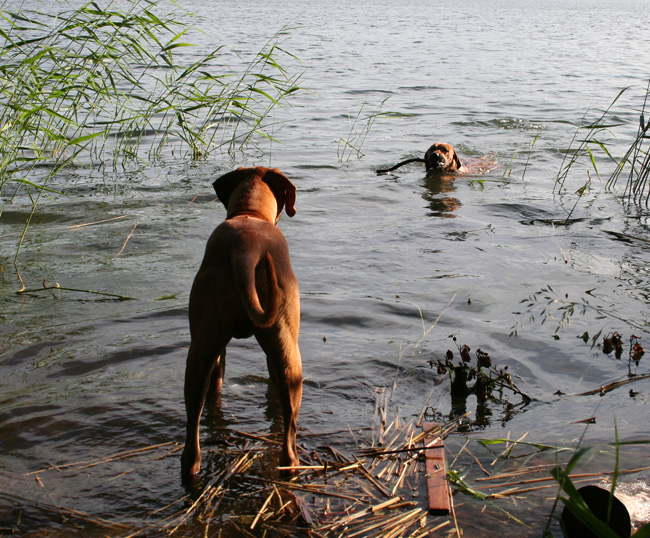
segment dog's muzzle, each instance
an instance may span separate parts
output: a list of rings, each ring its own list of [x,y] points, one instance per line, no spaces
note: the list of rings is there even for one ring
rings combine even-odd
[[[446,163],[446,162],[443,156],[436,152],[435,152],[430,155],[429,159],[429,163],[432,168],[437,168],[441,169],[445,167]]]

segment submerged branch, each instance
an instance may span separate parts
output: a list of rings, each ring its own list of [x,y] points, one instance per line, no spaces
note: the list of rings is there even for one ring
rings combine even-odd
[[[632,377],[630,377],[620,381],[612,382],[595,389],[581,393],[576,394],[576,396],[584,396],[598,394],[603,395],[615,389],[633,382],[648,379],[650,379],[650,374],[645,374],[647,375],[643,375]]]
[[[62,287],[57,283],[49,286],[44,282],[42,288],[28,289],[22,289],[16,292],[19,295],[56,290],[74,292],[85,293],[109,297],[119,300],[139,300],[136,298],[123,295],[84,289]]]

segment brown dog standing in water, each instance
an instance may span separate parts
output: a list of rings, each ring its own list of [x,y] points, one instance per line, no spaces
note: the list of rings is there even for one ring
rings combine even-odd
[[[189,308],[191,343],[187,359],[184,390],[187,419],[186,444],[181,458],[183,480],[188,484],[196,480],[200,467],[199,423],[206,397],[221,392],[225,368],[226,346],[232,338],[246,338],[254,335],[266,355],[270,376],[278,389],[283,412],[284,426],[281,466],[298,466],[296,442],[297,421],[302,395],[302,370],[298,339],[300,316],[299,287],[291,267],[288,246],[284,237],[276,224],[284,208],[289,217],[295,216],[296,188],[290,180],[277,169],[258,168],[240,168],[221,177],[214,182],[215,191],[227,210],[227,219],[215,229],[208,241],[203,261],[192,286]]]
[[[391,172],[404,165],[413,162],[421,162],[425,163],[426,171],[431,173],[432,171],[458,173],[460,174],[468,172],[462,164],[455,149],[452,145],[445,143],[434,143],[426,152],[424,158],[414,158],[405,160],[390,168],[377,170],[377,174],[381,174]]]

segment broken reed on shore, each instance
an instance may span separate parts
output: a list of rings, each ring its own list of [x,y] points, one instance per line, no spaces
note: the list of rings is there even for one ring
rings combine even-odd
[[[559,488],[550,471],[557,468],[562,453],[571,458],[576,448],[547,446],[526,441],[526,434],[517,439],[481,439],[474,436],[452,435],[464,417],[459,417],[440,428],[439,437],[446,439],[450,461],[448,478],[454,495],[455,508],[450,516],[436,517],[427,513],[425,475],[421,458],[424,436],[417,422],[405,423],[396,420],[376,431],[371,428],[356,434],[366,437],[350,455],[326,444],[302,450],[300,475],[292,480],[282,480],[269,464],[278,458],[277,442],[262,435],[231,431],[229,442],[215,449],[222,463],[215,467],[201,488],[178,497],[141,518],[82,512],[75,507],[54,504],[54,490],[66,490],[65,481],[93,474],[103,482],[121,480],[132,485],[134,476],[149,465],[159,466],[162,459],[178,459],[182,446],[170,442],[119,453],[101,460],[55,465],[21,476],[10,476],[8,483],[35,479],[41,485],[42,499],[27,499],[0,492],[0,498],[11,501],[17,513],[25,513],[7,528],[17,531],[29,529],[30,519],[37,515],[41,530],[47,528],[81,536],[92,528],[116,537],[159,536],[232,536],[381,537],[470,536],[489,522],[507,536],[530,535],[531,528],[543,524],[546,507]],[[570,477],[574,484],[597,483],[611,472],[583,472],[573,468]],[[643,469],[617,469],[615,473],[638,472]]]

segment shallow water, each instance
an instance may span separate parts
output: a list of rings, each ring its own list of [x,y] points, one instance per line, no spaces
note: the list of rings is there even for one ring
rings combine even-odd
[[[357,447],[351,434],[371,426],[377,388],[391,389],[389,415],[412,421],[427,402],[443,419],[452,413],[449,382],[429,364],[462,344],[488,352],[497,367],[508,367],[516,383],[533,401],[511,417],[503,405],[493,404],[487,420],[475,425],[485,436],[517,438],[529,431],[529,440],[552,444],[614,441],[614,421],[622,440],[648,439],[649,380],[642,380],[601,395],[573,396],[628,377],[627,347],[621,361],[578,337],[619,331],[625,344],[632,334],[647,339],[650,308],[647,243],[611,234],[647,237],[648,212],[625,209],[618,192],[606,193],[592,171],[594,189],[574,208],[569,223],[560,223],[576,204],[573,192],[586,182],[588,163],[572,171],[565,196],[553,195],[553,181],[579,121],[590,108],[606,108],[624,86],[631,86],[614,107],[619,140],[607,139],[618,156],[633,139],[648,76],[648,12],[643,2],[459,2],[447,4],[373,1],[352,3],[226,2],[210,5],[189,2],[193,22],[206,33],[192,35],[203,51],[224,42],[244,55],[254,53],[283,26],[282,46],[302,61],[287,64],[303,74],[301,91],[275,113],[277,144],[260,139],[258,147],[232,161],[226,156],[195,164],[172,156],[113,179],[79,168],[56,179],[66,194],[42,203],[19,258],[21,275],[32,289],[46,282],[134,297],[136,301],[118,301],[89,294],[62,291],[19,295],[11,260],[29,206],[3,199],[0,236],[2,299],[0,335],[0,430],[1,526],[29,532],[58,528],[24,499],[46,502],[136,526],[183,494],[176,455],[137,466],[119,460],[92,471],[77,471],[64,480],[54,472],[35,482],[24,474],[172,441],[183,442],[184,417],[182,383],[188,341],[187,303],[190,286],[212,228],[225,217],[209,183],[237,165],[276,165],[298,185],[297,217],[280,219],[301,288],[302,323],[300,340],[305,379],[298,440],[310,447],[329,442],[346,451]],[[232,431],[268,432],[277,407],[267,395],[268,375],[254,340],[231,343],[221,418]],[[425,177],[422,164],[412,164],[384,177],[373,170],[422,154],[433,141],[451,142],[466,160],[488,155],[500,165],[485,175],[443,181]],[[220,469],[219,433],[204,427],[204,476]],[[576,303],[568,325],[555,332],[567,304]],[[368,112],[391,113],[378,117],[363,140]],[[532,321],[523,300],[549,287],[536,297]],[[342,138],[361,148],[340,153]],[[650,373],[645,357],[633,373]],[[596,422],[587,428],[577,421],[596,416]],[[554,320],[540,314],[547,303]],[[25,513],[18,525],[15,506]],[[478,411],[472,397],[466,409]]]

